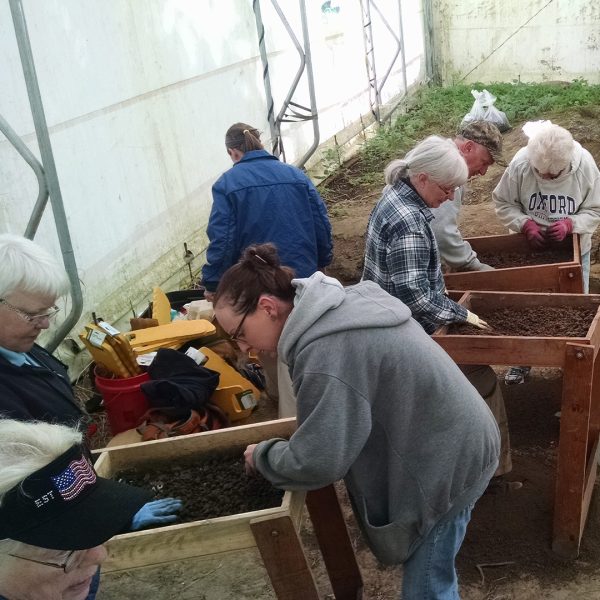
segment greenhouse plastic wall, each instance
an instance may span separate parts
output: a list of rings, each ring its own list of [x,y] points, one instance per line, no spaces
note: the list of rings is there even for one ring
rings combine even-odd
[[[98,0],[22,0],[54,157],[83,291],[84,309],[75,334],[94,312],[114,323],[125,322],[133,310],[142,309],[154,285],[170,290],[189,283],[188,267],[183,260],[183,242],[196,254],[192,267],[199,270],[206,245],[205,230],[212,201],[210,189],[217,177],[231,165],[223,144],[225,129],[235,121],[247,121],[265,132],[264,141],[270,147],[265,94],[255,18],[249,0],[156,0],[141,7],[138,1],[106,2]],[[326,140],[369,115],[368,86],[359,2],[306,1],[321,140]],[[8,2],[0,1],[0,90],[0,113],[34,154],[39,154]],[[38,193],[38,183],[32,170],[4,137],[0,135],[0,231],[24,233]],[[287,92],[291,74],[298,68],[298,57],[270,1],[261,0],[273,97],[276,110]],[[424,52],[419,2],[406,2],[405,29],[410,32],[408,78],[413,86],[425,79]],[[311,122],[281,124],[288,163],[299,159],[314,141]],[[45,210],[35,240],[61,256],[51,211]],[[397,61],[381,93],[385,102],[404,94],[402,62]],[[377,31],[377,60],[383,74],[393,53],[392,43],[384,31]],[[285,0],[285,15],[301,40],[299,3]],[[377,0],[378,6],[393,19],[399,0]],[[300,82],[294,101],[309,105],[306,78]]]

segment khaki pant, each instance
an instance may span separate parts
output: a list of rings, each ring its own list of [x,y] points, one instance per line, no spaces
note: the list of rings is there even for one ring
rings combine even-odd
[[[276,353],[261,352],[257,355],[263,368],[265,377],[265,391],[268,396],[278,401],[278,418],[296,417],[296,401],[288,368],[283,362],[278,359]]]
[[[505,406],[500,386],[495,372],[490,366],[484,365],[459,365],[459,367],[484,400],[490,409],[497,423],[500,433],[501,446],[500,451],[499,464],[494,476],[504,475],[512,470],[512,463],[510,449],[510,441],[507,417]]]

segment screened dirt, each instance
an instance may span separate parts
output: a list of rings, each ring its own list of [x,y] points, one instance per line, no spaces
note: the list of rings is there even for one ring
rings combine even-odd
[[[483,309],[477,311],[478,316],[490,326],[489,330],[480,329],[469,324],[452,324],[448,329],[448,334],[459,335],[524,336],[533,337],[585,337],[598,310],[596,306],[590,307],[562,307],[537,306],[533,307],[506,308],[495,310]]]
[[[478,252],[477,255],[480,261],[497,269],[526,266],[570,262],[573,260],[572,251],[567,248],[553,248],[538,252],[523,253],[509,252],[504,253]]]
[[[275,488],[260,475],[252,476],[246,475],[244,469],[243,450],[234,453],[216,454],[200,459],[150,465],[144,468],[136,468],[122,471],[116,474],[115,479],[140,487],[152,490],[156,499],[170,497],[179,498],[184,502],[178,523],[188,522],[231,515],[275,507],[281,504],[284,492]]]

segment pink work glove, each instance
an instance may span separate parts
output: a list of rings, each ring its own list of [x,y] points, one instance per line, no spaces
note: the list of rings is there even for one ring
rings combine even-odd
[[[567,217],[567,218],[561,220],[556,222],[550,226],[546,230],[546,237],[550,240],[558,242],[564,240],[567,235],[572,233],[573,229],[573,223],[571,219]]]
[[[534,221],[534,220],[530,219],[526,221],[521,230],[525,235],[529,244],[534,248],[541,248],[545,245],[545,241],[543,233],[539,225]]]

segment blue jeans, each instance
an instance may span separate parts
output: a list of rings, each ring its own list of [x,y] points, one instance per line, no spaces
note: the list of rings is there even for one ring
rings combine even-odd
[[[589,293],[590,264],[590,250],[588,252],[582,255],[581,258],[583,285],[584,293]]]
[[[91,582],[88,595],[85,600],[95,600],[97,592],[99,588],[100,578],[100,568],[98,568]]]
[[[443,519],[435,526],[417,549],[403,565],[402,600],[459,600],[458,583],[455,567],[455,558],[463,541],[475,501],[450,520]]]

